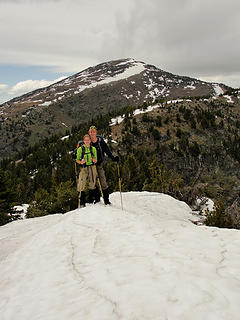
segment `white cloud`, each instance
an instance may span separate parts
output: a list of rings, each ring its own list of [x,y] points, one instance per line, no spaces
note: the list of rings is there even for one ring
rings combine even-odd
[[[60,0],[43,1],[29,0],[16,0],[6,1],[0,0],[0,30],[4,30],[0,35],[0,63],[47,66],[58,72],[74,73],[93,65],[113,59],[131,57],[155,65],[161,69],[182,75],[187,75],[198,78],[209,77],[213,82],[215,77],[219,77],[220,83],[229,80],[226,84],[240,87],[240,66],[239,62],[240,48],[240,2],[236,0],[229,0],[227,4],[223,1],[215,0],[147,0],[124,0],[120,1],[104,0]]]
[[[222,74],[217,75],[203,76],[199,77],[200,80],[210,82],[221,83],[225,84],[234,88],[240,88],[240,73],[236,74],[230,74],[226,75]]]
[[[2,92],[3,90],[3,92],[7,90],[8,89],[8,85],[6,84],[0,84],[0,92]]]
[[[41,80],[28,80],[19,82],[15,85],[9,90],[9,94],[16,95],[18,95],[35,90],[36,89],[42,88],[50,85],[63,79],[67,77],[62,77],[53,81]]]
[[[7,101],[15,97],[17,97],[29,92],[33,91],[37,89],[45,87],[62,80],[66,78],[67,77],[60,77],[53,81],[41,80],[31,80],[21,81],[11,87],[5,84],[0,84],[0,90],[1,94],[0,99],[0,103],[6,102]]]

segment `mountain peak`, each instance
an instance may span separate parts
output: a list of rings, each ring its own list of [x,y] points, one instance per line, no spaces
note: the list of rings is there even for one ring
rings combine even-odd
[[[126,58],[102,63],[84,70],[49,86],[26,94],[20,97],[15,98],[0,106],[0,120],[2,135],[0,138],[0,155],[9,155],[9,151],[13,149],[19,150],[17,146],[18,142],[27,146],[28,142],[23,143],[23,140],[30,140],[34,143],[51,134],[70,128],[74,125],[90,119],[99,115],[103,115],[111,111],[120,109],[127,106],[138,106],[146,103],[151,103],[159,99],[169,100],[187,97],[209,97],[219,95],[228,89],[228,87],[218,84],[209,83],[192,78],[184,76],[175,75],[143,62],[135,60],[131,58]],[[11,141],[8,134],[9,126],[11,127],[14,122],[16,135]]]

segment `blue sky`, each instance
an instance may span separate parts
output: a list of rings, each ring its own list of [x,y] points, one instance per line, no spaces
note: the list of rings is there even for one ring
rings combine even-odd
[[[22,94],[50,84],[54,81],[81,71],[86,68],[106,61],[124,58],[131,58],[152,64],[159,68],[176,74],[189,76],[207,81],[223,83],[233,87],[240,87],[240,0],[232,0],[226,1],[220,0],[123,0],[119,1],[105,0],[0,0],[0,103]]]
[[[14,86],[17,83],[21,81],[30,80],[28,79],[37,80],[44,79],[46,80],[53,81],[57,78],[61,76],[68,76],[72,75],[70,73],[56,72],[53,70],[48,70],[50,69],[46,66],[37,66],[19,65],[9,64],[11,65],[5,64],[0,65],[0,83],[4,83],[10,86]]]

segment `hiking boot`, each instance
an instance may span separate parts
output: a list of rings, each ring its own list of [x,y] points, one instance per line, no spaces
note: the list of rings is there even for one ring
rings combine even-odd
[[[94,203],[96,203],[100,202],[100,193],[98,189],[99,188],[95,188],[94,190],[95,192],[95,199]]]
[[[89,202],[90,204],[94,203],[95,197],[95,189],[89,189]]]
[[[85,193],[84,191],[81,192],[80,201],[80,208],[85,207],[86,206]]]
[[[103,191],[104,204],[106,205],[110,205],[111,203],[109,200],[109,189],[108,188],[104,190]]]

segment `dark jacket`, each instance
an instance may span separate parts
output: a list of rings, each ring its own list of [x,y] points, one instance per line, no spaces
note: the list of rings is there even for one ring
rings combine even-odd
[[[97,165],[99,165],[103,162],[104,158],[104,154],[108,154],[107,155],[110,159],[114,160],[115,157],[113,155],[108,146],[104,140],[101,136],[97,135],[98,140],[95,143],[91,142],[91,145],[95,147],[97,151]]]

